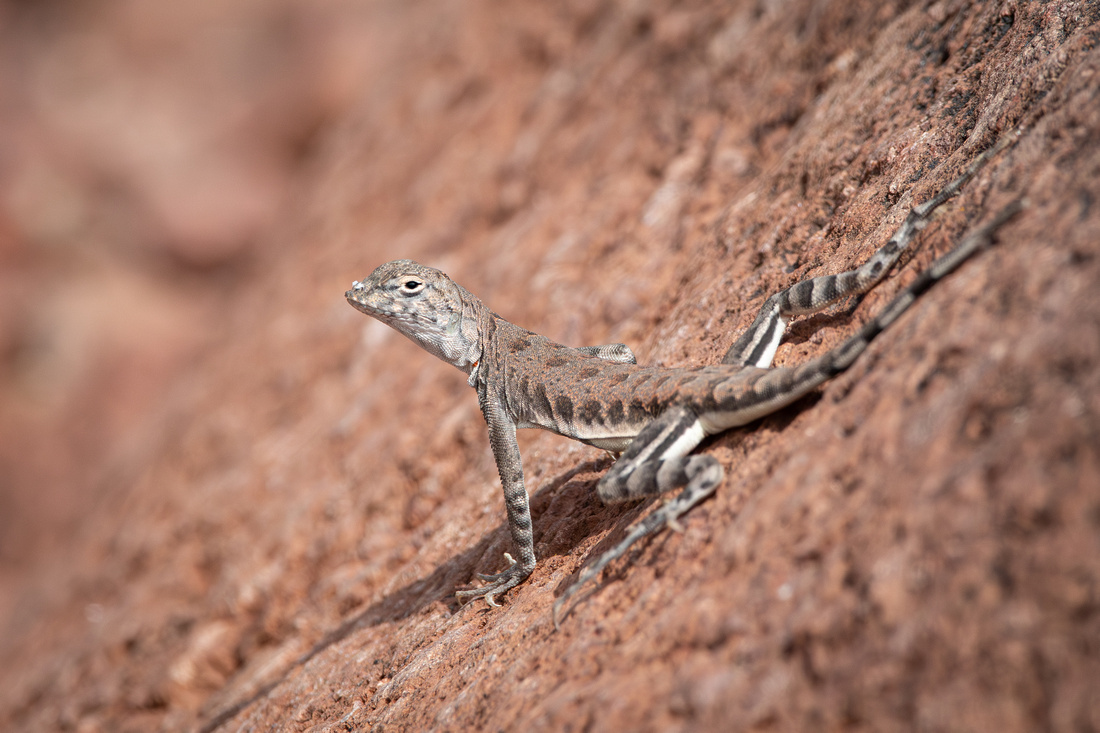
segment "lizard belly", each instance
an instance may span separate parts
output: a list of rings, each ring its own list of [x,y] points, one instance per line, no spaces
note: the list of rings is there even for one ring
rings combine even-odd
[[[636,435],[637,431],[624,433],[621,426],[616,430],[599,426],[581,426],[571,425],[565,428],[554,425],[547,425],[526,421],[518,421],[517,428],[523,429],[542,429],[605,450],[616,452],[623,452]]]
[[[621,425],[613,427],[600,425],[545,425],[527,420],[518,420],[516,428],[536,428],[568,438],[582,442],[593,447],[618,453],[623,452],[638,433],[638,430],[632,430]]]
[[[614,437],[587,439],[578,439],[582,442],[604,450],[616,453],[623,453],[632,441],[634,436],[628,436],[626,437]]]

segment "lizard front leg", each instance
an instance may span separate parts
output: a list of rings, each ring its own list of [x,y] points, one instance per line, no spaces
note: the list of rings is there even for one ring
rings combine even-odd
[[[505,557],[509,562],[509,566],[499,573],[488,575],[477,574],[479,578],[488,583],[483,587],[455,592],[456,597],[463,601],[483,596],[490,606],[499,606],[495,598],[526,580],[534,570],[536,562],[528,497],[524,484],[521,456],[516,438],[516,424],[494,394],[479,395],[482,411],[488,426],[490,443],[498,469],[504,493],[508,525],[519,559],[515,560],[506,552]]]
[[[555,627],[559,622],[559,611],[580,588],[600,573],[608,564],[625,554],[634,543],[665,526],[680,529],[677,519],[713,493],[721,482],[724,474],[722,467],[712,455],[689,454],[706,435],[698,416],[686,408],[678,406],[665,411],[638,434],[619,460],[600,481],[596,489],[603,503],[617,503],[665,493],[684,487],[678,496],[654,511],[631,528],[624,539],[597,559],[554,604],[553,613]]]

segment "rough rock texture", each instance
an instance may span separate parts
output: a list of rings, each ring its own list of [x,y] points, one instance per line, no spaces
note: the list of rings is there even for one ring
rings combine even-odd
[[[0,728],[13,731],[284,730],[1100,730],[1100,6],[1093,2],[812,2],[393,0],[325,4],[119,1],[0,5],[4,154],[0,177]],[[686,518],[684,534],[664,533],[629,553],[555,633],[549,607],[591,556],[610,546],[647,507],[602,508],[592,490],[608,460],[598,451],[541,433],[521,436],[541,566],[499,609],[456,605],[451,591],[502,565],[507,542],[500,491],[477,403],[461,375],[345,305],[341,292],[384,260],[406,256],[441,267],[506,317],[569,344],[627,341],[644,361],[675,365],[716,360],[769,293],[808,276],[843,270],[870,255],[913,204],[930,196],[988,144],[1018,125],[1025,130],[925,232],[909,262],[859,305],[793,323],[777,362],[796,363],[834,346],[971,226],[1020,195],[1030,206],[1000,231],[997,244],[932,291],[843,376],[792,408],[703,445],[727,467],[726,484]]]

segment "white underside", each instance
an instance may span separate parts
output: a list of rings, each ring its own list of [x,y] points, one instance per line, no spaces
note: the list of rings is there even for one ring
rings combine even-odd
[[[626,449],[643,426],[639,426],[632,431],[630,426],[619,425],[602,429],[598,426],[590,426],[584,429],[570,428],[566,430],[527,422],[517,423],[517,429],[543,429],[593,446],[608,451],[620,453]]]
[[[706,437],[707,433],[701,421],[702,420],[696,419],[659,458],[663,461],[683,457],[689,453]]]
[[[776,325],[773,332],[771,340],[767,345],[766,350],[754,365],[763,368],[770,368],[779,345],[785,333],[786,326],[789,319],[778,315]]]

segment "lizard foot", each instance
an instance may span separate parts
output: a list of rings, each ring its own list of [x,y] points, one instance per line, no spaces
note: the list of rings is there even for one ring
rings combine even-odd
[[[504,556],[509,565],[505,570],[494,574],[476,574],[479,579],[488,583],[483,587],[465,590],[456,591],[455,596],[463,604],[473,599],[484,598],[488,605],[494,607],[501,606],[495,601],[496,597],[517,586],[527,579],[532,572],[532,568],[526,568],[515,560],[506,552]]]
[[[624,555],[635,542],[666,526],[678,532],[684,531],[678,519],[696,505],[713,494],[723,477],[723,472],[719,463],[710,456],[697,456],[692,479],[676,497],[644,518],[630,529],[625,537],[616,546],[599,557],[554,603],[552,614],[555,628],[560,628],[560,621],[569,614],[560,615],[561,611],[576,593],[613,561]]]

